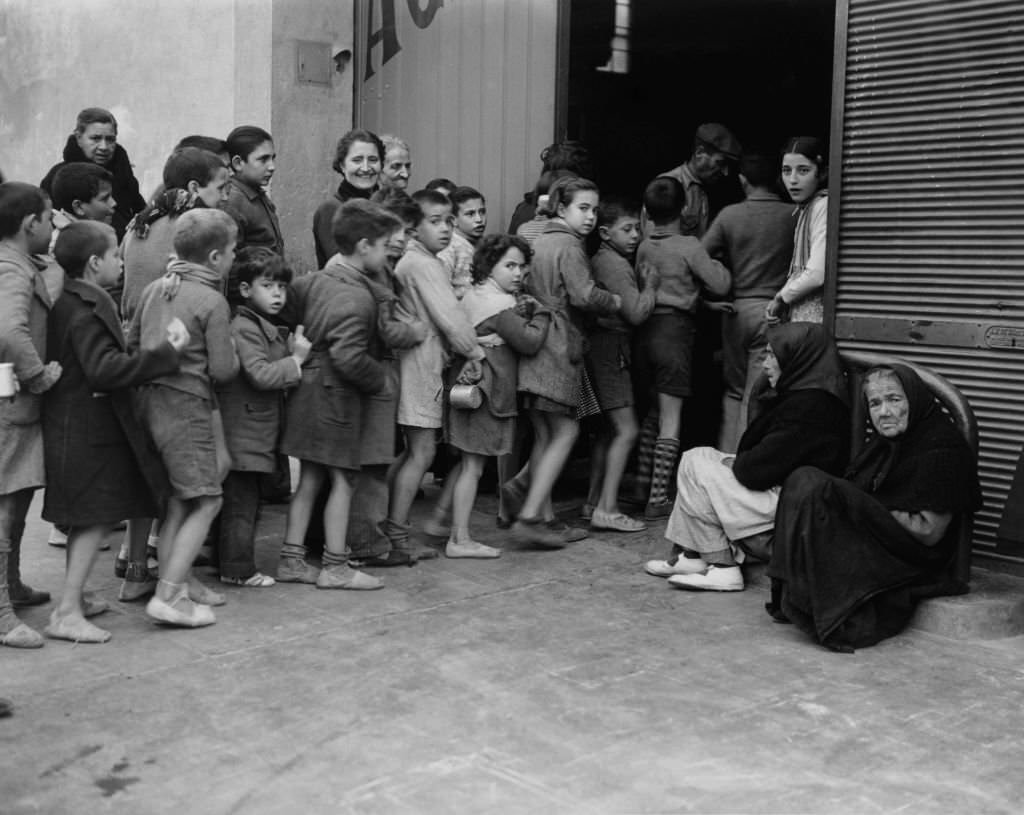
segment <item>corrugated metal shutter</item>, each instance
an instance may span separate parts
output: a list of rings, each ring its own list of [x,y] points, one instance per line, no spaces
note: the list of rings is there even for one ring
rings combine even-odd
[[[540,171],[540,151],[552,142],[555,130],[556,62],[558,27],[558,0],[476,0],[456,3],[433,0],[357,0],[355,54],[356,122],[378,133],[396,133],[410,144],[414,166],[410,192],[434,177],[450,177],[458,183],[478,188],[487,198],[490,231],[505,231],[513,209],[526,191],[532,190]],[[393,34],[380,35],[388,20],[394,23]]]
[[[846,35],[839,50],[833,140],[833,168],[839,156],[841,175],[833,171],[832,256],[836,270],[832,304],[837,336],[844,347],[895,353],[934,368],[964,390],[978,416],[981,434],[980,464],[986,506],[976,520],[975,551],[1020,559],[1024,552],[998,548],[996,532],[1015,463],[1024,443],[1024,164],[1024,3],[1002,0],[848,0],[840,6],[837,33]]]

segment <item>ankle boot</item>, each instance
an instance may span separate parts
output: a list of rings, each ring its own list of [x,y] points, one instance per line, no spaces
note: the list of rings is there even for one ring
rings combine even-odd
[[[11,603],[14,608],[30,607],[45,604],[51,600],[51,596],[48,592],[36,590],[22,582],[20,578],[20,553],[22,538],[25,527],[25,523],[16,523],[11,526],[11,547],[7,559],[7,582]]]
[[[42,647],[44,640],[42,636],[20,620],[15,614],[11,602],[8,581],[8,568],[11,545],[11,540],[0,540],[0,645],[18,648],[35,648]]]
[[[647,519],[657,519],[666,517],[672,512],[672,502],[668,496],[670,482],[675,472],[679,452],[680,442],[675,439],[658,439],[655,446],[654,463],[650,495],[644,514]]]

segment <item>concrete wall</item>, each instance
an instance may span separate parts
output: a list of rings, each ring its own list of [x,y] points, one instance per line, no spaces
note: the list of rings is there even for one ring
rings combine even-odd
[[[335,182],[329,163],[335,141],[351,124],[351,71],[329,73],[329,85],[301,85],[296,76],[296,42],[308,39],[351,49],[353,14],[350,0],[0,0],[0,167],[6,178],[37,182],[60,156],[78,110],[92,105],[112,109],[119,122],[119,140],[131,158],[145,196],[159,184],[167,153],[180,138],[193,132],[224,137],[237,124],[257,124],[274,133],[280,159],[272,193],[280,211],[289,256],[298,269],[312,268],[314,259],[310,230],[313,211]]]

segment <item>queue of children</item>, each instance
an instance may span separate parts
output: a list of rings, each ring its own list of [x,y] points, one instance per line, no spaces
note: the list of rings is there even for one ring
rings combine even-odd
[[[271,134],[243,125],[223,140],[189,136],[168,157],[162,186],[130,224],[120,248],[109,224],[114,210],[110,172],[98,167],[76,174],[74,162],[51,174],[65,227],[52,242],[53,209],[45,191],[17,182],[0,183],[0,362],[11,362],[22,393],[0,404],[0,644],[37,648],[44,639],[16,617],[13,608],[51,600],[21,582],[18,553],[32,491],[47,485],[43,518],[68,528],[66,585],[44,633],[54,639],[103,643],[111,635],[88,620],[108,605],[84,590],[98,548],[113,523],[131,520],[116,566],[125,577],[121,600],[145,599],[153,621],[181,627],[209,626],[226,597],[192,575],[192,565],[219,514],[215,544],[222,583],[253,589],[284,582],[314,584],[320,589],[378,590],[384,583],[361,568],[412,564],[439,552],[411,544],[410,509],[442,438],[459,452],[427,530],[443,538],[446,557],[495,559],[503,550],[475,541],[469,522],[486,460],[514,453],[525,413],[533,438],[526,464],[501,490],[511,540],[525,546],[558,549],[588,533],[555,517],[551,496],[588,414],[601,416],[584,516],[593,529],[635,533],[647,524],[621,510],[620,485],[641,434],[640,404],[653,442],[636,457],[645,521],[669,515],[685,400],[692,394],[693,314],[702,298],[758,296],[767,323],[783,319],[785,306],[814,299],[822,250],[823,150],[815,139],[790,142],[782,164],[787,189],[800,212],[787,284],[777,269],[793,239],[776,210],[766,237],[762,212],[724,212],[703,242],[680,228],[689,193],[672,173],[653,179],[639,201],[607,195],[564,163],[546,169],[521,227],[531,238],[487,232],[486,198],[479,190],[440,178],[410,196],[404,191],[412,164],[407,143],[358,129],[340,138],[333,164],[344,180],[313,218],[318,271],[293,276],[269,188],[277,155]],[[279,469],[282,454],[301,462],[275,576],[258,572],[253,554],[264,475]],[[753,370],[764,349],[763,325],[725,333],[737,369]],[[740,165],[749,203],[774,194],[764,157]],[[323,552],[315,566],[312,545],[321,516]],[[125,292],[119,304],[108,293],[120,280],[123,261]],[[571,144],[574,166],[587,164],[584,147]],[[587,240],[597,230],[597,252],[587,253]]]

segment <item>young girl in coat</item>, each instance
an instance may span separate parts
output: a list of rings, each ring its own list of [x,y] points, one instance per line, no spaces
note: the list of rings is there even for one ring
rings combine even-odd
[[[793,256],[786,284],[776,294],[765,310],[768,322],[777,322],[789,312],[789,321],[823,323],[823,294],[827,241],[827,155],[824,145],[819,139],[811,137],[796,137],[789,140],[784,149],[781,174],[783,183],[791,199],[798,205],[795,231]]]
[[[547,339],[537,354],[520,360],[519,387],[524,394],[536,437],[530,458],[530,485],[512,532],[520,543],[557,547],[569,542],[563,531],[549,526],[554,519],[550,503],[551,491],[571,451],[579,432],[576,410],[582,387],[583,336],[579,324],[585,311],[607,314],[618,312],[622,298],[597,287],[582,242],[595,227],[599,193],[595,183],[575,176],[558,179],[549,191],[549,209],[555,214],[533,246],[534,258],[525,290],[553,313]]]
[[[478,483],[488,457],[511,453],[515,435],[517,375],[518,357],[535,354],[542,346],[547,336],[551,313],[541,308],[530,297],[517,304],[516,293],[520,289],[524,272],[532,252],[522,237],[496,234],[483,237],[473,254],[472,283],[460,304],[474,327],[485,354],[479,387],[483,402],[476,408],[466,409],[450,405],[448,416],[448,441],[462,453],[461,461],[448,477],[454,479],[451,534],[445,549],[446,556],[452,558],[492,558],[500,556],[501,550],[474,541],[469,531],[469,520],[477,493]]]
[[[105,290],[117,284],[122,271],[114,228],[95,221],[78,221],[63,228],[53,251],[66,276],[63,293],[54,306],[48,322],[47,357],[61,365],[62,375],[43,402],[44,450],[48,480],[42,516],[53,523],[70,527],[66,555],[66,572],[62,596],[43,632],[50,638],[89,643],[107,642],[112,634],[85,619],[107,610],[107,602],[84,595],[84,588],[103,538],[120,520],[154,517],[158,499],[165,496],[168,484],[159,460],[149,452],[146,436],[134,412],[132,387],[179,369],[178,353],[190,337],[180,319],[169,323],[163,345],[134,353],[128,351],[113,300]]]

